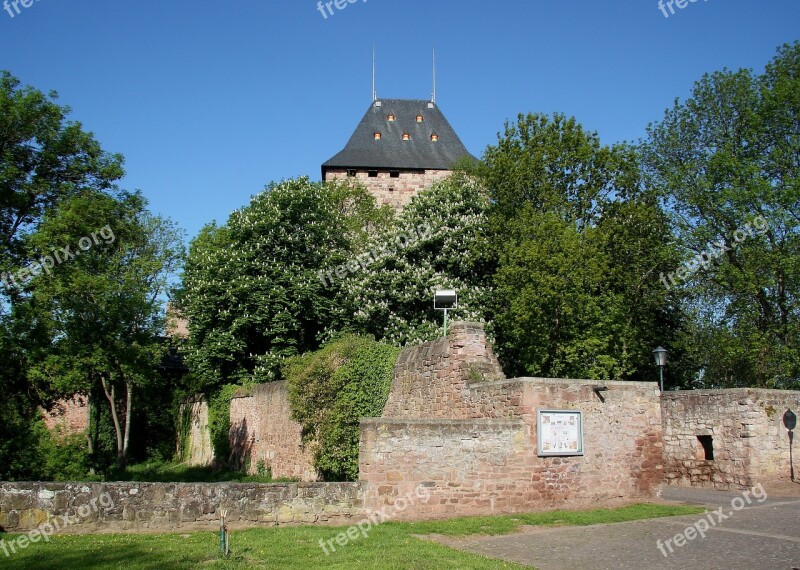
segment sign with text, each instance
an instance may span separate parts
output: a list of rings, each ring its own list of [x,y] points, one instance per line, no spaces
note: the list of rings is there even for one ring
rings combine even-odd
[[[583,455],[583,437],[582,410],[539,410],[537,414],[538,440],[538,456],[544,456]]]

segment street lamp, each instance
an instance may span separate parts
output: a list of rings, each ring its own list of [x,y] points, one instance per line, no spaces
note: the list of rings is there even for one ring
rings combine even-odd
[[[434,310],[442,310],[444,313],[444,336],[447,337],[447,325],[448,311],[457,308],[457,294],[455,290],[435,290],[434,305]]]
[[[667,355],[668,351],[660,346],[653,351],[656,365],[659,367],[660,373],[660,388],[662,392],[664,389],[663,374],[664,368],[667,362]]]

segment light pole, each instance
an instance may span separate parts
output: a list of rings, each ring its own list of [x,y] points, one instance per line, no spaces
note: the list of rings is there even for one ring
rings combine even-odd
[[[450,310],[457,309],[457,294],[455,290],[436,290],[434,297],[434,309],[444,311],[444,336],[447,337],[447,329],[448,311]]]
[[[667,362],[667,355],[668,351],[664,348],[660,346],[654,350],[653,349],[653,353],[656,364],[659,368],[660,374],[660,389],[663,393],[664,389],[663,372]]]

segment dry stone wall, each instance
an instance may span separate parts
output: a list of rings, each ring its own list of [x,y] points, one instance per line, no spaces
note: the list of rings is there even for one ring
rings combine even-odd
[[[21,532],[39,529],[51,532],[44,525],[58,523],[56,534],[106,532],[199,530],[218,530],[221,509],[228,510],[227,520],[231,529],[284,524],[350,524],[364,517],[364,485],[357,483],[207,484],[131,483],[2,483],[0,487],[0,527],[7,532]]]

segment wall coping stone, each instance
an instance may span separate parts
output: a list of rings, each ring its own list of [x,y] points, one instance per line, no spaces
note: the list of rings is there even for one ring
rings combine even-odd
[[[360,422],[361,426],[382,425],[433,425],[437,426],[446,425],[454,425],[452,426],[467,425],[498,426],[516,427],[525,425],[522,419],[483,418],[469,419],[409,419],[387,418],[363,418]]]
[[[612,381],[593,380],[583,379],[567,379],[534,377],[521,377],[496,381],[475,383],[470,385],[472,389],[516,383],[526,384],[559,385],[569,385],[592,386],[598,385],[625,388],[653,388],[658,386],[657,382]]]

